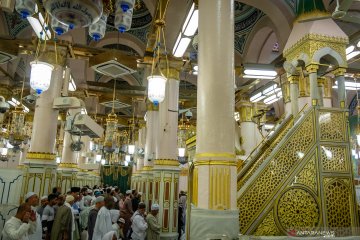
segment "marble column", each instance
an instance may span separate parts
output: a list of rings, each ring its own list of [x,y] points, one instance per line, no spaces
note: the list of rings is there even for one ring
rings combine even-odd
[[[299,110],[299,105],[298,101],[299,95],[299,76],[291,75],[293,76],[288,76],[288,77],[290,84],[290,89],[291,107],[291,112],[293,116],[296,116],[298,114]]]
[[[146,132],[144,160],[144,166],[142,170],[142,177],[146,184],[145,190],[145,194],[143,195],[143,199],[146,204],[147,208],[150,209],[149,207],[153,202],[154,193],[153,172],[152,172],[154,164],[154,160],[156,156],[156,151],[157,135],[159,123],[159,108],[153,104],[149,102],[147,103],[146,124]]]
[[[245,99],[240,101],[237,105],[237,109],[239,110],[240,120],[240,125],[241,147],[244,151],[244,153],[241,157],[242,160],[245,160],[258,144],[262,139],[262,137],[257,125],[257,124],[252,121],[252,118],[255,114],[255,109],[253,103]]]
[[[310,94],[312,105],[312,106],[316,106],[319,105],[319,98],[318,85],[317,78],[318,80],[317,71],[319,67],[319,66],[315,64],[311,64],[311,65],[306,66],[306,71],[307,71],[309,75],[310,85]]]
[[[24,174],[22,192],[23,197],[27,192],[32,191],[36,192],[39,196],[46,195],[50,193],[55,184],[55,171],[57,165],[55,159],[56,155],[55,148],[58,118],[59,111],[54,109],[53,108],[53,101],[55,98],[60,97],[63,79],[63,67],[59,65],[54,65],[54,69],[52,73],[51,82],[49,89],[40,94],[36,100],[30,148],[26,156],[26,159],[24,163]]]
[[[73,187],[77,186],[77,174],[79,170],[78,167],[78,159],[81,152],[76,152],[71,149],[71,144],[78,141],[80,137],[72,135],[67,131],[65,131],[64,136],[63,146],[61,158],[61,162],[58,166],[57,173],[57,186],[61,187],[63,191],[66,191]],[[68,114],[73,117],[77,114],[80,114],[81,109],[72,109],[68,110]]]
[[[190,239],[220,239],[224,234],[230,239],[238,239],[239,228],[236,187],[237,183],[237,175],[234,142],[234,36],[234,0],[215,0],[211,1],[199,0],[199,43],[199,57],[198,62],[199,70],[197,92],[197,120],[196,153],[194,160],[193,187],[193,204],[197,207],[191,210],[190,223]]]
[[[319,77],[318,80],[318,88],[319,102],[319,106],[323,107],[324,105],[324,87],[325,79],[321,77]]]
[[[333,71],[333,72],[335,76],[335,80],[337,81],[338,91],[338,97],[339,107],[341,108],[345,108],[346,106],[346,98],[345,79],[345,75],[346,69],[344,68],[339,68]]]
[[[156,147],[156,158],[154,162],[153,174],[154,180],[154,191],[153,202],[160,204],[159,219],[158,217],[159,222],[162,227],[160,237],[162,239],[169,239],[174,240],[178,239],[177,227],[178,219],[178,199],[179,175],[180,171],[178,159],[177,142],[178,116],[179,81],[179,72],[174,69],[170,69],[166,86],[166,97],[159,107],[159,117],[158,140]]]

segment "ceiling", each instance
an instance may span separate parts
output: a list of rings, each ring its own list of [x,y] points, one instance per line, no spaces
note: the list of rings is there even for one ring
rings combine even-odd
[[[235,10],[235,65],[239,66],[244,63],[252,63],[277,64],[281,66],[282,60],[282,51],[290,34],[293,23],[296,17],[297,0],[240,0],[234,2]],[[114,15],[109,15],[106,37],[98,42],[93,41],[89,36],[87,29],[76,29],[70,31],[59,38],[72,42],[73,46],[83,50],[92,52],[113,49],[122,51],[129,55],[139,58],[144,57],[147,40],[147,36],[151,27],[157,0],[137,0],[133,17],[131,30],[125,33],[119,34],[113,26]],[[68,58],[67,64],[70,68],[78,89],[74,95],[86,99],[90,112],[95,111],[101,114],[106,114],[110,110],[102,105],[94,108],[98,98],[100,102],[111,101],[112,93],[113,79],[95,72],[90,68],[87,57]],[[19,14],[0,11],[0,39],[30,40],[34,35],[27,21],[20,18]],[[170,1],[167,12],[165,33],[167,48],[172,49],[192,1]],[[143,79],[143,72],[140,68],[137,73],[117,80],[117,92],[116,96],[119,101],[131,104],[133,100],[139,101],[145,98],[146,92],[136,86],[143,87],[147,84]],[[24,55],[9,63],[0,65],[7,74],[0,72],[0,80],[2,84],[20,87],[25,72],[29,75],[29,57]],[[180,74],[180,96],[181,106],[185,108],[196,106],[196,88],[197,76],[193,75],[187,66]],[[336,22],[349,37],[352,42],[360,39],[359,24],[337,21]],[[192,63],[196,65],[197,57],[196,47],[190,46],[186,54],[187,57],[191,56]],[[336,4],[334,0],[323,0],[328,11],[332,12]],[[126,118],[132,116],[131,107],[118,112]],[[237,76],[236,83],[238,87],[250,83]],[[360,11],[360,2],[354,2],[350,10]],[[355,62],[350,67],[356,71],[360,68],[359,62]],[[253,86],[247,93],[266,83],[265,81]],[[273,51],[276,43],[279,51]],[[144,114],[144,108],[136,114]]]

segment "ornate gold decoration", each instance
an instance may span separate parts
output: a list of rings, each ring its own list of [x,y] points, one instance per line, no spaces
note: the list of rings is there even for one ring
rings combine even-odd
[[[238,190],[244,185],[260,166],[270,154],[275,147],[287,133],[291,128],[293,125],[293,118],[292,118],[284,125],[285,126],[277,131],[280,131],[280,133],[274,133],[279,135],[270,141],[264,143],[264,150],[262,151],[261,152],[260,156],[253,158],[257,160],[255,161],[251,161],[253,160],[246,161],[248,166],[252,165],[251,166],[241,177],[239,181],[237,183],[237,188]]]
[[[290,84],[291,82],[285,78],[282,82],[281,87],[283,95],[283,98],[285,103],[289,103],[291,101],[290,90]],[[294,75],[293,77],[295,77]]]
[[[282,235],[277,226],[274,219],[273,212],[274,211],[270,211],[259,226],[257,228],[254,233],[255,236],[277,236]]]
[[[344,76],[346,72],[346,68],[338,68],[332,71],[332,72],[335,76],[336,77],[340,76]]]
[[[151,171],[153,168],[153,166],[144,166],[142,169],[142,171]]]
[[[314,56],[315,52],[325,47],[329,47],[341,55],[342,59],[346,64],[346,52],[345,50],[348,43],[348,38],[343,38],[331,36],[316,34],[307,34],[292,46],[284,51],[283,55],[288,61],[297,60],[299,59],[300,54],[307,54],[310,59]]]
[[[319,65],[315,64],[311,64],[311,65],[306,66],[306,70],[309,74],[312,73],[317,73],[318,68],[319,70]]]
[[[209,178],[210,183],[209,186],[209,207],[210,209],[219,210],[225,210],[230,209],[230,189],[231,189],[230,185],[231,181],[230,176],[231,178],[231,171],[230,173],[231,168],[228,166],[215,166],[217,167],[212,167],[209,169],[210,173]],[[194,167],[197,168],[197,166]]]
[[[314,156],[310,158],[310,159],[303,169],[295,178],[293,184],[302,184],[308,187],[314,191],[315,192],[317,192],[317,182],[316,178],[317,174],[317,169],[315,163],[315,156]]]
[[[180,176],[188,176],[189,174],[189,169],[187,168],[182,168],[180,171]]]
[[[346,147],[325,146],[322,146],[321,151],[321,160],[324,172],[325,171],[348,172],[347,171],[349,170],[348,161],[346,153],[346,151],[348,151]]]
[[[292,84],[298,84],[299,82],[299,76],[295,75],[290,75],[292,76],[288,76],[288,81]]]
[[[196,142],[196,135],[192,137],[187,140],[186,141],[186,145],[189,145],[191,143]]]
[[[320,134],[320,140],[325,141],[344,141],[346,137],[345,132],[345,116],[343,112],[340,112],[322,111],[320,112],[319,112]]]
[[[313,194],[306,190],[301,188],[291,188],[286,190],[283,194],[279,199],[277,205],[277,217],[281,227],[284,232],[286,232],[290,229],[298,229],[305,228],[311,231],[318,227],[320,223],[320,214],[319,205],[314,194]]]
[[[58,167],[61,168],[76,168],[79,166],[75,163],[60,163]]]
[[[202,158],[226,158],[235,159],[236,155],[235,154],[227,153],[215,153],[207,152],[205,153],[199,153],[195,154],[195,159]]]
[[[56,154],[50,153],[34,152],[28,152],[26,156],[27,159],[31,159],[48,160],[55,160],[56,156]]]
[[[172,159],[157,159],[154,161],[154,165],[158,165],[171,166],[178,166],[180,165],[178,160]]]
[[[192,202],[196,207],[198,204],[198,169],[196,166],[193,171],[193,181],[192,198]]]
[[[336,228],[336,234],[341,236],[345,235],[349,235],[351,232],[352,223],[351,218],[351,210],[352,202],[350,197],[351,195],[350,186],[346,185],[343,181],[338,179],[334,179],[325,185],[326,206],[327,212],[327,225],[331,228]]]
[[[273,157],[258,175],[256,180],[246,188],[238,199],[238,205],[240,217],[240,230],[245,233],[254,220],[266,205],[271,202],[274,195],[279,189],[281,187],[281,183],[286,179],[295,166],[295,165],[300,159],[298,152],[301,152],[305,154],[309,151],[315,140],[314,129],[314,111],[310,111],[303,121],[292,134],[289,138],[286,143],[281,146]]]
[[[237,165],[236,161],[220,160],[197,160],[199,161],[194,161],[194,166],[211,165],[230,166],[237,166]]]
[[[252,119],[255,113],[255,111],[254,107],[252,103],[248,101],[241,101],[238,107],[238,109],[240,117],[240,121],[243,122],[252,122]]]

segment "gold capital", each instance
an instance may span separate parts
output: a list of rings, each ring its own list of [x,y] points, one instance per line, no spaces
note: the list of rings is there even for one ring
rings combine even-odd
[[[335,77],[340,76],[344,76],[346,72],[346,68],[338,68],[332,71],[335,76]]]
[[[311,65],[306,66],[306,71],[309,73],[317,73],[318,68],[319,70],[319,65],[315,64],[309,64]]]
[[[292,76],[288,76],[288,80],[290,83],[291,84],[298,84],[299,82],[299,76],[297,75],[290,75]]]

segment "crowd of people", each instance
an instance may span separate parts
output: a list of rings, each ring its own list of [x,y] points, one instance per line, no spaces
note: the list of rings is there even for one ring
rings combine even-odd
[[[123,195],[118,187],[110,187],[102,188],[95,186],[92,189],[87,186],[81,189],[78,187],[72,187],[66,194],[62,194],[60,188],[54,188],[52,193],[47,196],[42,196],[40,200],[36,193],[32,192],[27,193],[25,197],[25,202],[18,207],[16,215],[12,217],[5,223],[2,234],[4,240],[116,240],[120,239],[125,240],[131,239],[136,240],[159,240],[160,236],[161,226],[158,222],[157,217],[159,210],[159,204],[153,204],[150,207],[150,212],[146,214],[146,204],[140,200],[142,193],[135,190],[128,190]],[[184,217],[186,201],[185,194],[182,192],[179,199],[179,204],[181,213],[179,213],[179,237],[184,231],[185,222]]]

